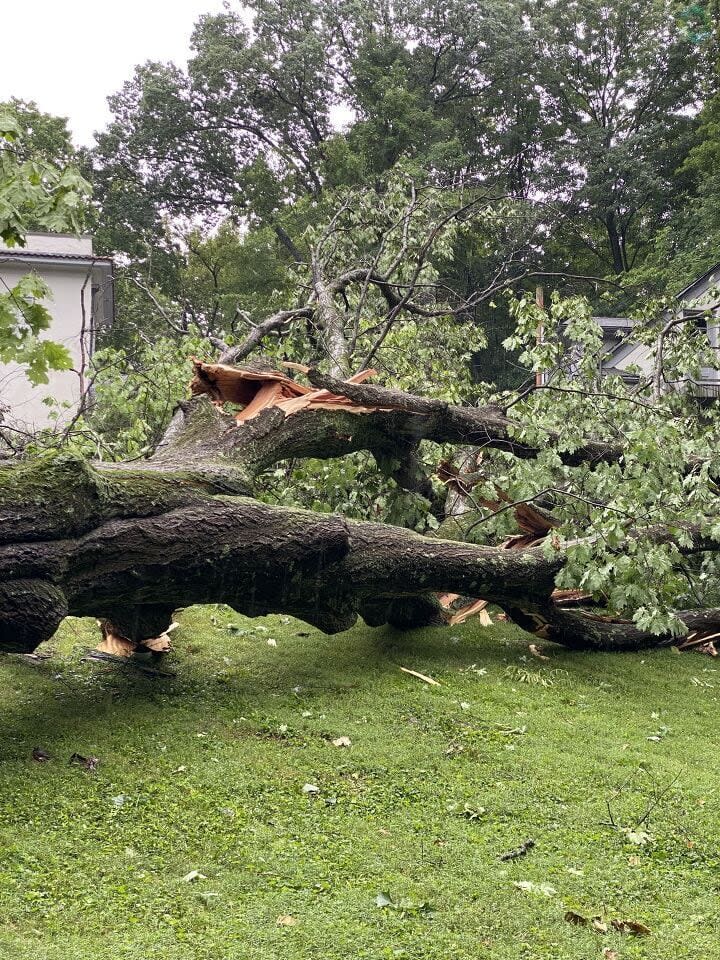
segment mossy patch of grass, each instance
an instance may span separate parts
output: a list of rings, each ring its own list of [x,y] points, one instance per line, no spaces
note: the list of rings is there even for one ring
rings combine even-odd
[[[720,838],[719,669],[711,659],[668,651],[629,655],[583,655],[547,647],[548,662],[530,656],[526,636],[509,627],[464,626],[402,633],[362,626],[332,638],[287,617],[246,620],[223,606],[181,611],[174,651],[161,666],[173,677],[146,675],[130,667],[81,659],[97,638],[91,621],[66,620],[42,662],[7,656],[0,661],[3,723],[0,739],[0,957],[16,960],[265,960],[270,958],[587,959],[615,950],[620,958],[706,960],[720,956],[717,938]],[[575,925],[563,919],[568,910],[589,919],[638,921],[651,929],[648,937]],[[101,760],[95,773],[68,762],[74,752]],[[499,858],[530,838],[536,846],[514,861]],[[435,687],[399,670],[400,665],[434,677]],[[44,763],[31,758],[35,746],[51,755]]]

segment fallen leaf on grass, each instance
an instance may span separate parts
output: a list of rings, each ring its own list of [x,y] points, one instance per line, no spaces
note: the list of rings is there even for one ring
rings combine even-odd
[[[546,661],[550,660],[550,657],[546,656],[536,644],[530,644],[528,649],[531,654],[538,659]]]
[[[407,899],[403,899],[398,901],[394,901],[389,893],[385,892],[379,892],[375,899],[375,903],[378,908],[397,912],[398,915],[402,918],[413,916],[416,917],[427,915],[432,915],[435,911],[434,907],[429,903],[425,901],[417,902]]]
[[[631,828],[624,828],[622,831],[625,835],[628,841],[633,844],[639,846],[646,846],[653,838],[647,831],[641,830],[634,830]]]
[[[581,926],[587,926],[589,922],[587,918],[573,911],[567,911],[564,916],[565,921],[574,925]]]
[[[611,921],[612,927],[620,933],[629,933],[638,936],[647,936],[651,934],[651,930],[645,925],[639,922],[630,920],[623,920],[615,919]]]
[[[607,933],[608,929],[607,923],[599,916],[588,918],[573,911],[567,911],[564,916],[565,921],[578,926],[591,926],[595,932],[603,934]]]
[[[292,926],[297,925],[298,921],[296,918],[291,915],[281,915],[276,919],[276,924],[280,926]]]
[[[401,666],[399,669],[402,671],[419,679],[430,685],[439,686],[440,684],[439,682],[432,678],[419,672]]]
[[[545,883],[536,883],[532,881],[524,880],[526,881],[512,881],[513,885],[517,888],[526,892],[538,893],[548,897],[552,897],[556,895],[557,891],[552,885]]]
[[[351,747],[351,739],[347,736],[341,736],[332,740],[332,745],[336,747]]]
[[[458,802],[453,801],[447,805],[446,810],[451,813],[457,812],[462,816],[471,821],[476,821],[486,814],[487,810],[481,806],[474,806],[465,802],[461,808]]]
[[[97,768],[100,762],[97,757],[86,757],[78,753],[73,753],[68,762],[72,765],[82,766],[89,771],[94,772]]]
[[[215,892],[207,891],[203,891],[198,894],[198,896],[206,905],[210,905],[213,901],[220,898],[220,894]]]

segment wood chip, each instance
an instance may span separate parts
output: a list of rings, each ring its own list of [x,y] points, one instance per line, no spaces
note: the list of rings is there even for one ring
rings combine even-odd
[[[472,617],[477,616],[483,626],[488,626],[492,624],[492,620],[486,610],[488,603],[486,600],[475,600],[456,611],[451,617],[449,621],[449,625],[456,625],[461,624]]]
[[[137,644],[122,636],[109,631],[105,626],[103,629],[104,635],[103,639],[95,649],[100,652],[109,654],[118,657],[130,657],[136,650]]]
[[[139,645],[139,649],[144,650],[148,650],[154,653],[164,653],[169,651],[172,647],[171,639],[167,632],[165,632],[158,637],[145,640]]]
[[[419,672],[401,666],[399,669],[403,672],[413,676],[417,678],[430,685],[436,686],[440,686],[439,682],[432,678]]]

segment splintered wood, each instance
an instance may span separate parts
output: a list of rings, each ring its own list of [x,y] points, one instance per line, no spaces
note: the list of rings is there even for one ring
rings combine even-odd
[[[193,395],[207,394],[216,405],[221,406],[226,403],[235,404],[243,408],[235,414],[236,422],[242,423],[252,419],[264,410],[270,408],[279,408],[287,417],[307,409],[320,409],[341,410],[356,414],[360,414],[392,409],[378,406],[365,406],[331,391],[304,386],[283,373],[275,370],[256,370],[221,364],[206,363],[193,358],[194,376],[189,387]],[[359,385],[377,372],[371,369],[362,371],[349,378],[346,382]],[[301,370],[300,365],[287,365]]]
[[[507,538],[500,546],[505,549],[524,549],[541,543],[553,528],[557,526],[557,522],[529,504],[516,504],[513,509],[520,533]],[[438,598],[450,625],[462,624],[471,617],[477,616],[482,626],[490,626],[494,622],[487,610],[488,603],[483,599],[462,598],[456,594],[439,594]],[[556,590],[552,593],[551,598],[557,606],[566,607],[581,605],[593,596],[582,590]],[[445,483],[458,490],[463,482],[463,477],[456,472],[448,461],[444,461],[437,473]],[[497,510],[510,499],[506,494],[498,490],[499,501],[481,500],[482,505],[493,510]],[[475,483],[465,483],[464,489],[469,490]]]
[[[168,652],[172,647],[170,633],[180,626],[177,622],[171,623],[167,629],[157,637],[144,640],[140,643],[132,641],[116,631],[107,620],[97,621],[104,639],[95,647],[96,651],[116,657],[130,657],[137,653],[147,653],[160,654]]]
[[[487,611],[488,602],[484,600],[472,600],[458,605],[457,601],[464,599],[457,594],[442,594],[437,597],[446,612],[448,624],[452,626],[464,623],[470,617],[477,616],[482,626],[491,626],[493,621]]]

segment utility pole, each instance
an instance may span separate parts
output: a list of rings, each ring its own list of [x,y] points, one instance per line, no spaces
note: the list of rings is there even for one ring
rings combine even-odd
[[[542,285],[536,285],[536,305],[540,310],[544,310],[544,289]],[[545,375],[543,371],[537,369],[535,376],[535,386],[542,386],[545,381]],[[536,340],[538,344],[543,342],[544,331],[542,321],[540,321],[537,329]]]

